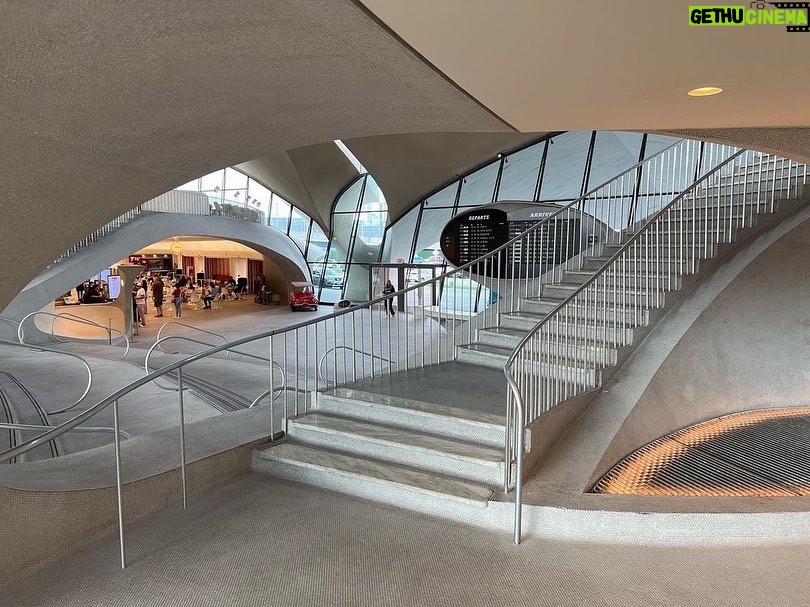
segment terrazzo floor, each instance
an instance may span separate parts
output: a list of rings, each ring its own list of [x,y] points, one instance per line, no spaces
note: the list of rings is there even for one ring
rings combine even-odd
[[[300,606],[590,606],[646,607],[656,605],[736,606],[808,605],[810,589],[805,545],[722,548],[681,548],[542,541],[530,538],[516,547],[508,534],[485,531],[262,476],[251,475],[192,500],[188,510],[172,509],[127,528],[129,567],[119,570],[117,536],[113,535],[45,569],[18,586],[0,593],[0,605],[19,607],[59,607]]]

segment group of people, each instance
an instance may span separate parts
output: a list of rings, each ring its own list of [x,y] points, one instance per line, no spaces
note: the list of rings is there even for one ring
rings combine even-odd
[[[136,321],[145,328],[147,311],[146,306],[147,297],[150,292],[156,313],[154,317],[164,317],[163,307],[166,291],[171,289],[171,301],[175,310],[175,318],[182,318],[182,305],[184,288],[190,285],[191,281],[186,276],[179,276],[175,278],[166,277],[166,281],[158,274],[145,271],[139,275],[133,286],[132,293],[134,299],[136,315]]]
[[[156,312],[154,316],[158,318],[164,316],[163,306],[166,294],[170,293],[171,303],[174,308],[174,318],[182,318],[182,303],[198,300],[194,297],[195,293],[204,304],[203,309],[211,309],[213,300],[244,299],[246,288],[239,288],[237,281],[231,277],[228,281],[209,280],[200,282],[198,291],[193,280],[185,276],[172,277],[168,276],[164,278],[145,270],[134,283],[132,292],[135,303],[136,315],[136,321],[145,328],[147,311],[146,306],[147,298],[150,293]]]
[[[106,303],[109,299],[109,291],[107,283],[101,280],[92,280],[81,283],[76,286],[77,301],[84,304],[95,303]]]

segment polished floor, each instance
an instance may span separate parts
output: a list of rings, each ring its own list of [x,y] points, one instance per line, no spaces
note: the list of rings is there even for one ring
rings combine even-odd
[[[655,605],[797,606],[810,603],[806,545],[755,547],[694,548],[555,542],[530,538],[515,547],[508,534],[481,530],[262,476],[251,475],[202,496],[193,497],[188,510],[174,509],[127,528],[129,567],[119,570],[117,536],[88,547],[0,594],[0,604],[18,607],[252,606],[512,606],[516,605],[645,607]]]
[[[512,545],[510,534],[458,524],[253,473],[204,495],[193,495],[188,511],[174,508],[126,528],[129,566],[123,572],[119,569],[117,538],[114,533],[0,592],[0,606],[48,606],[350,605],[809,605],[805,544],[793,539],[786,543],[696,548],[527,537],[521,546]],[[410,377],[403,385],[390,378],[376,380],[376,388],[396,396],[410,384],[413,397],[432,396],[457,406],[476,394],[472,409],[487,410],[496,405],[503,388],[496,373],[471,376],[459,367],[450,371],[456,380],[442,392],[425,377]],[[238,307],[194,314],[195,323],[231,337],[293,322],[304,315],[235,302]],[[153,321],[135,345],[134,359],[142,359],[158,328]],[[482,389],[468,391],[471,380]],[[217,371],[225,376],[231,370],[221,366]],[[156,392],[158,404],[166,399]],[[252,365],[242,365],[249,375]]]

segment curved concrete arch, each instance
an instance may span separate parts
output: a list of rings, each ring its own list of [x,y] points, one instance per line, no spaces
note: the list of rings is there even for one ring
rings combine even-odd
[[[39,275],[17,295],[3,312],[3,317],[19,319],[29,312],[38,310],[91,275],[121,260],[133,252],[158,241],[179,235],[215,237],[234,241],[254,249],[269,258],[282,272],[286,282],[294,280],[310,280],[311,274],[301,251],[289,237],[277,229],[260,224],[237,220],[210,216],[155,212],[147,213],[118,230],[111,236],[87,248]]]

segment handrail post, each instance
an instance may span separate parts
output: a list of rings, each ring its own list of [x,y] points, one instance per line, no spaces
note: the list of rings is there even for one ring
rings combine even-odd
[[[123,516],[122,493],[121,451],[120,440],[119,411],[118,402],[117,398],[113,403],[115,447],[116,481],[118,515],[119,537],[120,554],[121,570],[125,569],[126,565]]]
[[[184,417],[183,379],[183,369],[182,366],[178,368],[178,386],[180,418],[180,444],[181,466],[181,477],[182,489],[183,509],[187,508],[186,466],[185,436]]]

